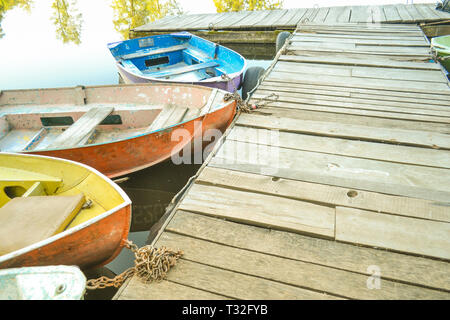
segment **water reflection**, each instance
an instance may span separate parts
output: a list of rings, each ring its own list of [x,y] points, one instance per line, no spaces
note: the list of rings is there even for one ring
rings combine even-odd
[[[56,32],[57,38],[61,40],[64,43],[72,42],[76,44],[80,44],[81,40],[80,40],[82,24],[82,14],[77,11],[76,4],[77,4],[75,0],[69,3],[67,0],[55,0],[51,6],[54,11],[52,16],[52,20],[56,28]]]

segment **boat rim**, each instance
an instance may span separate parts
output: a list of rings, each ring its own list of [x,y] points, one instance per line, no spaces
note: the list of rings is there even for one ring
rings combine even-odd
[[[197,82],[187,81],[176,81],[168,79],[161,79],[137,74],[123,67],[119,62],[117,58],[113,55],[114,60],[116,61],[116,65],[121,69],[134,76],[139,78],[161,82],[177,83],[188,84],[199,83],[222,82],[226,82],[231,81],[224,79],[220,76],[201,80]],[[247,60],[241,54],[236,51],[232,49],[219,44],[186,31],[183,31],[184,33],[196,38],[201,39],[207,42],[218,45],[238,55],[244,62],[243,66],[240,70],[230,74],[226,74],[232,80],[238,77],[243,74],[246,69],[247,65]],[[133,40],[137,39],[148,38],[166,35],[172,35],[181,33],[179,32],[172,32],[158,35],[146,36],[138,38],[131,39],[113,42],[106,44],[109,50],[112,55],[111,49],[122,43]]]
[[[126,207],[131,205],[131,201],[127,194],[115,183],[109,178],[94,168],[81,163],[70,160],[40,155],[26,154],[20,154],[9,152],[0,152],[2,154],[18,156],[18,155],[28,157],[44,158],[56,160],[73,164],[84,168],[99,176],[117,191],[123,199],[123,203],[107,211],[64,231],[54,235],[48,238],[32,244],[28,246],[0,256],[0,263],[1,263],[24,254],[49,244],[85,228],[101,220]],[[128,221],[131,226],[131,214]]]
[[[203,117],[207,116],[207,114],[191,119],[177,123],[173,125],[155,130],[155,131],[141,133],[112,141],[85,145],[67,148],[54,148],[52,149],[48,148],[41,150],[28,150],[20,151],[21,154],[28,154],[32,155],[36,152],[42,152],[64,150],[68,150],[86,148],[97,146],[106,145],[113,142],[120,142],[130,140],[160,132],[183,124],[192,121],[194,121]],[[180,85],[185,86],[190,86],[196,88],[200,88],[208,90],[212,93],[215,88],[210,88],[199,85],[185,83],[181,83]],[[212,111],[213,112],[218,111],[228,106],[234,100],[230,100],[219,104],[217,108]],[[149,84],[140,83],[138,84],[122,84],[119,86],[148,86]],[[93,88],[114,87],[119,85],[102,85],[98,86],[90,86],[87,88]],[[7,90],[10,91],[21,91],[26,90],[28,91],[39,90],[41,89],[18,89],[14,90]],[[49,88],[43,89],[58,89],[77,88],[77,86],[73,87],[69,87]],[[163,83],[152,83],[149,85],[153,85],[164,86],[168,84]],[[216,89],[224,94],[229,93],[230,92],[220,89]],[[175,86],[179,84],[173,83],[173,82],[169,83]],[[11,152],[3,152],[6,153],[13,153]]]

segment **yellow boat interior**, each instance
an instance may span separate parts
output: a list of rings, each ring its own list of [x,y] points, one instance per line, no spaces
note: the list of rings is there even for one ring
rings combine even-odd
[[[119,206],[129,200],[125,198],[111,182],[85,166],[69,161],[53,158],[18,154],[0,153],[0,256],[45,239],[76,226]]]

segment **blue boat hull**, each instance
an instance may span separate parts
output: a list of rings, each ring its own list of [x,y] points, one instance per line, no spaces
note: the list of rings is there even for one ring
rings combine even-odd
[[[167,82],[174,83],[186,83],[205,86],[235,92],[241,88],[246,62],[243,57],[234,51],[186,32],[140,38],[107,44],[116,61],[117,67],[125,83]]]

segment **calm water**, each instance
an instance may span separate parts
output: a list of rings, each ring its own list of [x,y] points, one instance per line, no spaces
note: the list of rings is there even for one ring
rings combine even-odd
[[[110,8],[109,1],[88,1],[78,0],[77,11],[82,14],[82,24],[79,44],[63,42],[58,36],[51,17],[56,11],[51,8],[52,0],[35,0],[33,6],[29,12],[17,7],[12,9],[5,14],[1,24],[4,36],[0,40],[0,90],[13,89],[42,88],[84,85],[118,84],[118,76],[114,61],[106,47],[107,43],[123,39],[114,29],[113,20],[114,11]],[[139,246],[145,245],[149,229],[159,218],[172,198],[198,169],[199,165],[176,166],[171,163],[164,163],[128,176],[129,180],[120,184],[130,197],[133,203],[133,223],[129,239]],[[117,274],[134,265],[134,257],[130,250],[124,249],[118,257],[105,267]],[[250,60],[247,65],[267,67],[271,61]],[[103,298],[100,296],[91,294],[91,298]],[[111,297],[111,292],[104,296]]]

